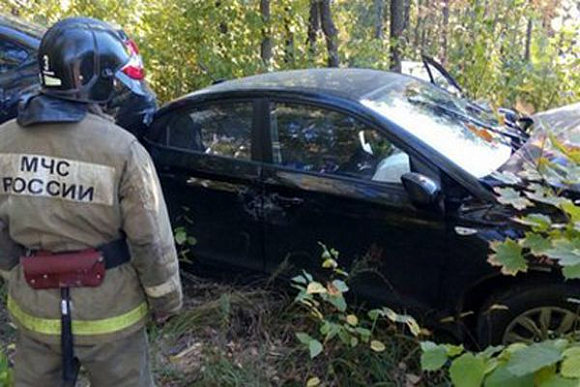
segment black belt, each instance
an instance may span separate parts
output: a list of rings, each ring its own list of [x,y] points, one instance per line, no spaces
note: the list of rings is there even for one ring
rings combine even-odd
[[[130,261],[131,258],[129,249],[125,238],[122,238],[102,245],[97,247],[97,250],[101,252],[105,260],[105,265],[106,269],[111,269],[121,265]]]

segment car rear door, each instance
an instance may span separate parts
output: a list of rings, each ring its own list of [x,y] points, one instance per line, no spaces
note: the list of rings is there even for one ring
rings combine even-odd
[[[32,49],[19,44],[9,39],[7,36],[0,34],[0,123],[15,117],[16,115],[17,102],[23,91],[28,89],[32,85],[38,83],[36,58]]]
[[[261,200],[259,182],[259,164],[253,161],[259,157],[255,128],[258,114],[253,100],[214,101],[202,104],[192,103],[157,117],[153,125],[154,141],[149,140],[149,147],[156,164],[174,227],[186,231],[187,235],[195,238],[196,244],[188,247],[194,260],[204,263],[223,263],[259,270],[263,270],[262,239],[260,216]]]
[[[318,270],[322,264],[320,242],[339,251],[339,264],[358,276],[354,283],[358,291],[386,302],[416,309],[429,308],[437,302],[445,253],[444,225],[442,212],[419,210],[411,205],[400,180],[401,174],[417,170],[419,163],[396,146],[379,130],[346,113],[325,107],[273,100],[270,105],[270,127],[267,132],[271,145],[270,163],[265,164],[263,172],[264,184],[265,256],[267,270],[274,271],[281,263],[297,269]]]

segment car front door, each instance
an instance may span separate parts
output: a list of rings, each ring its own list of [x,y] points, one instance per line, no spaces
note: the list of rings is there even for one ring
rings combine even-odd
[[[168,113],[157,118],[152,127],[156,140],[149,145],[153,157],[156,164],[174,227],[196,240],[178,240],[191,250],[193,260],[204,263],[221,263],[262,270],[262,237],[260,219],[259,166],[254,162],[256,146],[253,138],[256,119],[254,102],[250,100],[212,103],[182,107],[177,111]]]
[[[400,179],[403,174],[417,170],[419,163],[388,140],[384,133],[347,114],[320,106],[272,101],[270,105],[270,117],[269,140],[271,144],[271,162],[265,165],[263,173],[264,184],[265,257],[268,270],[273,271],[280,265],[289,265],[296,270],[302,268],[313,270],[319,269],[322,262],[319,242],[339,251],[338,263],[355,275],[354,285],[357,291],[391,304],[403,305],[412,309],[430,309],[437,301],[445,252],[445,232],[442,212],[436,211],[420,210],[411,205]]]

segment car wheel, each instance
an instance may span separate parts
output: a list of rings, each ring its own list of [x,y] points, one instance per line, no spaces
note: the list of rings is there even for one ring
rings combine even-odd
[[[517,287],[490,297],[481,309],[478,317],[477,328],[477,336],[480,346],[484,348],[489,345],[508,344],[516,342],[532,343],[564,336],[575,332],[580,335],[580,287],[567,284],[551,284],[541,285]]]

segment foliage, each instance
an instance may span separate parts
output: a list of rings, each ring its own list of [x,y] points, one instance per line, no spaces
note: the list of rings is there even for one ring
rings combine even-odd
[[[228,79],[273,70],[326,66],[327,61],[322,32],[318,31],[312,47],[308,38],[310,0],[287,0],[271,1],[271,18],[266,22],[262,19],[258,0],[224,0],[215,2],[200,0],[72,0],[65,2],[54,0],[7,0],[0,5],[0,12],[14,13],[26,19],[49,24],[65,16],[84,15],[100,18],[118,24],[137,40],[146,63],[148,78],[160,101],[164,102],[207,85],[219,78]],[[516,107],[527,110],[541,110],[575,101],[580,97],[580,67],[579,50],[580,18],[573,2],[568,0],[536,1],[510,0],[462,0],[443,2],[419,0],[407,4],[404,38],[398,41],[404,60],[418,60],[423,52],[441,60],[464,88],[469,97],[486,100],[494,105]],[[390,40],[387,33],[377,34],[377,26],[384,32],[388,31],[388,18],[378,12],[369,0],[333,0],[332,5],[333,18],[338,29],[339,55],[342,66],[388,69]],[[266,30],[273,43],[273,58],[266,65],[260,56],[260,46]],[[386,1],[374,0],[375,5]]]
[[[580,375],[578,366],[580,362],[580,345],[573,340],[563,339],[542,341],[528,346],[520,343],[512,344],[506,347],[502,346],[489,347],[484,351],[477,353],[467,352],[460,346],[427,342],[422,343],[421,365],[424,370],[433,371],[438,370],[448,364],[451,381],[456,387],[501,386],[577,386],[580,381]]]
[[[196,238],[190,235],[188,235],[185,227],[176,227],[174,231],[174,236],[175,242],[178,248],[178,256],[181,262],[192,263],[191,259],[189,258],[191,250],[190,249],[197,244]]]
[[[0,350],[0,386],[8,387],[13,386],[14,381],[13,380],[12,369],[10,368],[7,356]]]
[[[527,162],[523,163],[522,179],[517,178],[515,187],[503,188],[496,188],[499,201],[520,211],[520,215],[514,218],[515,222],[527,229],[523,237],[515,241],[509,238],[500,242],[493,242],[491,246],[495,253],[488,259],[493,266],[499,266],[504,274],[514,275],[527,270],[528,262],[541,260],[545,263],[559,264],[563,269],[563,274],[567,279],[580,278],[580,207],[565,193],[577,184],[580,167],[580,159],[577,159],[577,149],[562,142],[550,134],[543,145],[550,148],[551,158],[542,157],[537,164]],[[514,185],[514,177],[495,174],[496,178],[509,185]]]
[[[292,286],[299,291],[294,301],[306,310],[310,319],[314,322],[309,332],[297,332],[296,337],[308,352],[311,359],[323,355],[327,357],[331,357],[348,349],[360,346],[374,352],[379,353],[385,351],[386,347],[382,341],[376,338],[376,329],[381,322],[404,324],[415,337],[421,333],[421,329],[417,323],[411,316],[398,314],[391,309],[386,307],[370,310],[365,314],[357,313],[350,309],[344,296],[349,290],[348,284],[349,274],[339,267],[337,260],[340,253],[321,244],[323,251],[321,257],[321,267],[330,273],[327,280],[321,282],[305,271],[292,279]],[[316,376],[309,380],[310,385],[318,385]]]
[[[490,264],[500,267],[503,274],[512,275],[527,271],[529,265],[539,261],[544,264],[559,265],[566,280],[580,278],[580,206],[569,197],[567,191],[577,186],[580,163],[577,147],[570,143],[566,143],[547,131],[544,141],[540,141],[543,156],[536,162],[523,159],[523,170],[517,176],[510,173],[497,173],[493,176],[509,188],[495,188],[500,203],[513,207],[520,214],[512,220],[526,230],[520,238],[491,242],[491,248],[494,252],[489,258]],[[463,347],[429,342],[422,342],[421,367],[425,370],[432,371],[447,366],[452,383],[457,387],[498,386],[577,386],[580,382],[580,344],[575,333],[567,337],[539,342],[529,345],[518,343],[507,346],[490,347],[479,353],[466,352]],[[545,130],[539,121],[537,131]]]

